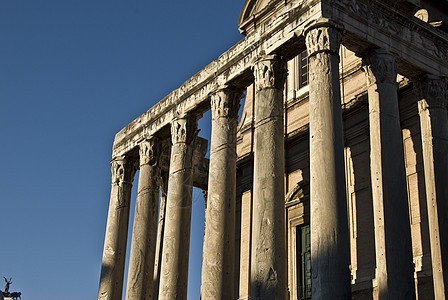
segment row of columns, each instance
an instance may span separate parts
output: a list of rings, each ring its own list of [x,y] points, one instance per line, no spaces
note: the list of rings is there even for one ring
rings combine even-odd
[[[312,294],[314,299],[350,299],[349,254],[343,149],[341,106],[339,80],[339,61],[338,54],[342,35],[337,27],[329,23],[319,23],[305,31],[309,59],[310,81],[310,169]],[[375,276],[379,299],[415,299],[414,272],[404,156],[397,91],[397,60],[390,52],[379,49],[367,53],[363,58],[368,91],[370,140],[370,163],[375,232],[376,272]],[[445,182],[448,177],[448,149],[447,80],[432,76],[416,79],[415,89],[419,98],[419,111],[422,139],[433,272],[434,295],[436,299],[444,299],[448,290],[448,204],[448,187]]]
[[[339,50],[341,42],[341,31],[332,23],[318,23],[305,31],[310,73],[310,166],[312,299],[351,299],[349,244],[343,151],[344,147],[339,76]],[[396,81],[397,63],[392,54],[377,49],[364,57],[368,91],[371,156],[371,175],[374,215],[376,258],[376,277],[379,299],[410,299],[415,297],[407,193]],[[277,56],[264,56],[254,63],[255,93],[255,134],[251,262],[251,299],[287,299],[285,214],[284,201],[284,150],[283,89],[287,71],[285,62]],[[241,90],[231,86],[222,86],[211,96],[212,126],[208,191],[203,257],[201,294],[203,299],[233,299],[234,279],[236,160],[236,135],[239,101],[243,96]],[[197,116],[183,115],[172,121],[171,128],[171,155],[165,214],[164,230],[159,283],[158,299],[186,299],[193,181],[193,153],[197,130]],[[421,85],[420,109],[433,267],[436,298],[446,293],[448,247],[447,228],[448,216],[447,211],[448,191],[443,182],[448,177],[448,124],[446,108],[446,82],[440,79],[432,80],[426,79]],[[159,194],[158,142],[155,137],[140,143],[140,173],[126,295],[126,299],[150,299],[152,295],[157,224],[157,210]],[[98,299],[121,299],[131,184],[136,167],[124,157],[112,161],[113,179]]]

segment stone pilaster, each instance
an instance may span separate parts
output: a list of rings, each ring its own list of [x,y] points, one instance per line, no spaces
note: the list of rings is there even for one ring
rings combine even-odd
[[[378,299],[413,299],[415,295],[414,289],[412,247],[404,161],[403,142],[400,123],[396,80],[397,76],[397,62],[391,54],[380,50],[376,50],[365,58],[365,69],[367,77],[369,110],[371,176],[375,232],[376,268],[376,280],[378,287]]]
[[[305,38],[309,61],[310,90],[309,94],[310,142],[310,219],[311,243],[312,299],[351,299],[349,243],[344,157],[343,133],[339,76],[339,51],[341,40],[341,32],[327,23],[321,23],[307,29],[305,33]]]
[[[121,299],[122,295],[123,281],[125,262],[127,237],[129,218],[129,211],[132,183],[136,170],[135,162],[128,157],[118,157],[111,160],[112,183],[110,200],[103,254],[101,274],[98,298],[102,300],[108,299],[110,300]]]
[[[255,134],[253,197],[253,214],[251,266],[251,299],[286,299],[287,278],[286,273],[286,250],[284,193],[284,130],[283,107],[283,90],[287,72],[286,63],[276,56],[265,56],[254,63],[255,89],[255,115],[254,136]]]
[[[158,166],[159,148],[159,143],[157,138],[151,138],[140,143],[139,147],[140,167],[137,197],[135,206],[134,223],[132,234],[132,239],[129,263],[126,298],[128,300],[144,300],[152,298],[155,253],[157,226],[157,220],[159,192],[159,184],[160,170]]]
[[[211,136],[210,162],[207,199],[205,237],[204,235],[203,257],[201,282],[201,298],[206,299],[233,299],[234,287],[235,218],[236,184],[236,133],[238,118],[239,101],[244,95],[239,91],[231,87],[224,87],[211,96],[212,125]]]
[[[435,299],[445,299],[448,294],[448,186],[447,182],[448,176],[448,127],[447,104],[448,100],[447,87],[447,80],[431,76],[427,76],[415,82],[418,99],[421,132],[426,192],[428,216],[434,291]]]
[[[165,231],[163,239],[163,243],[161,273],[159,291],[159,299],[183,300],[187,298],[188,267],[192,201],[193,175],[193,159],[194,143],[197,133],[197,119],[189,116],[182,116],[172,121],[171,126],[171,133],[172,143],[168,185],[168,191],[166,207]]]

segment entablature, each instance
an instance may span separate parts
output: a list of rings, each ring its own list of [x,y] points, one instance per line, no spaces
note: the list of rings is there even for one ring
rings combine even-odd
[[[332,21],[343,25],[344,30],[343,41],[344,46],[361,56],[372,49],[383,48],[394,54],[399,60],[399,73],[411,78],[424,73],[431,73],[438,76],[446,76],[448,72],[448,34],[421,20],[398,9],[383,1],[368,1],[340,0],[338,1],[326,1],[322,10],[324,17],[331,17]]]
[[[253,83],[252,64],[260,55],[277,54],[290,58],[303,50],[304,39],[303,34],[306,28],[324,20],[334,23],[343,30],[343,45],[360,56],[375,48],[384,48],[397,56],[400,64],[399,73],[411,78],[426,73],[444,77],[448,76],[448,34],[412,16],[409,16],[393,7],[385,5],[384,1],[365,1],[343,0],[336,1],[296,0],[281,8],[244,38],[212,62],[159,102],[116,134],[113,149],[113,157],[125,154],[136,147],[141,140],[167,127],[177,114],[194,113],[200,114],[209,109],[209,96],[220,86],[225,83],[244,88]]]

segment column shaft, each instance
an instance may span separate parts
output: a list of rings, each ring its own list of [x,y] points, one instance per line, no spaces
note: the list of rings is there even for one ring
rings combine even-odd
[[[174,120],[171,125],[172,139],[171,157],[169,170],[168,191],[166,207],[165,233],[163,239],[163,246],[161,272],[159,291],[159,299],[183,300],[187,298],[188,267],[191,219],[193,179],[193,164],[192,160],[194,147],[194,142],[197,132],[197,121],[189,117],[183,117]]]
[[[447,182],[448,174],[448,127],[447,104],[447,91],[446,80],[428,77],[423,80],[416,83],[419,99],[419,108],[422,142],[423,158],[427,203],[432,266],[434,290],[435,299],[444,299],[448,294],[448,186]]]
[[[158,299],[160,278],[161,271],[163,238],[164,233],[166,214],[167,180],[167,176],[162,176],[162,183],[160,203],[158,223],[157,232],[156,253],[155,258],[153,286],[153,299]]]
[[[312,299],[351,299],[349,243],[344,158],[344,152],[339,73],[339,49],[341,41],[341,33],[327,24],[319,24],[306,31],[306,44],[309,58],[310,82],[309,96],[310,136],[310,213],[311,247]]]
[[[122,299],[123,280],[125,263],[127,236],[129,219],[129,209],[132,185],[133,178],[135,174],[135,164],[126,157],[120,157],[112,160],[111,164],[112,176],[112,183],[110,201],[106,230],[99,290],[98,295],[98,299],[104,300],[108,299],[111,300]]]
[[[132,234],[132,240],[129,263],[126,298],[127,300],[152,299],[152,294],[156,237],[157,229],[157,216],[159,193],[159,183],[160,171],[157,165],[158,155],[159,155],[158,142],[155,138],[140,143],[140,167],[137,198],[135,206],[134,223]]]
[[[286,76],[286,64],[275,56],[265,56],[256,62],[254,68],[255,84],[256,88],[255,97],[255,123],[254,136],[255,134],[253,197],[253,226],[251,262],[251,299],[286,299],[287,276],[286,271],[286,239],[285,232],[284,149],[283,98],[284,83]]]
[[[204,241],[201,283],[201,298],[206,299],[234,299],[234,263],[235,241],[235,212],[236,190],[236,132],[238,117],[239,100],[242,94],[230,87],[224,87],[211,96],[212,124],[208,189],[207,195],[206,222]]]
[[[377,50],[366,59],[367,64],[366,69],[368,88],[369,111],[371,175],[374,216],[376,260],[376,276],[379,299],[411,299],[415,297],[414,287],[412,249],[404,160],[403,143],[399,114],[398,100],[396,80],[397,74],[397,64],[395,59],[391,54]]]

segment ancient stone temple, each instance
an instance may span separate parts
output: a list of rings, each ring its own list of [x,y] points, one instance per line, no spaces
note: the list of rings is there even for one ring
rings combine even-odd
[[[98,299],[121,299],[122,293],[132,180],[137,169],[139,174],[125,299],[186,299],[192,192],[194,186],[204,190],[206,205],[201,294],[202,299],[446,299],[448,292],[448,114],[447,110],[448,42],[448,0],[434,0],[246,0],[237,25],[244,38],[119,132],[115,137],[112,161],[112,185]],[[197,136],[197,120],[209,109],[212,114],[210,142]],[[244,105],[242,116],[238,122],[238,107]],[[204,158],[209,144],[210,158]]]

